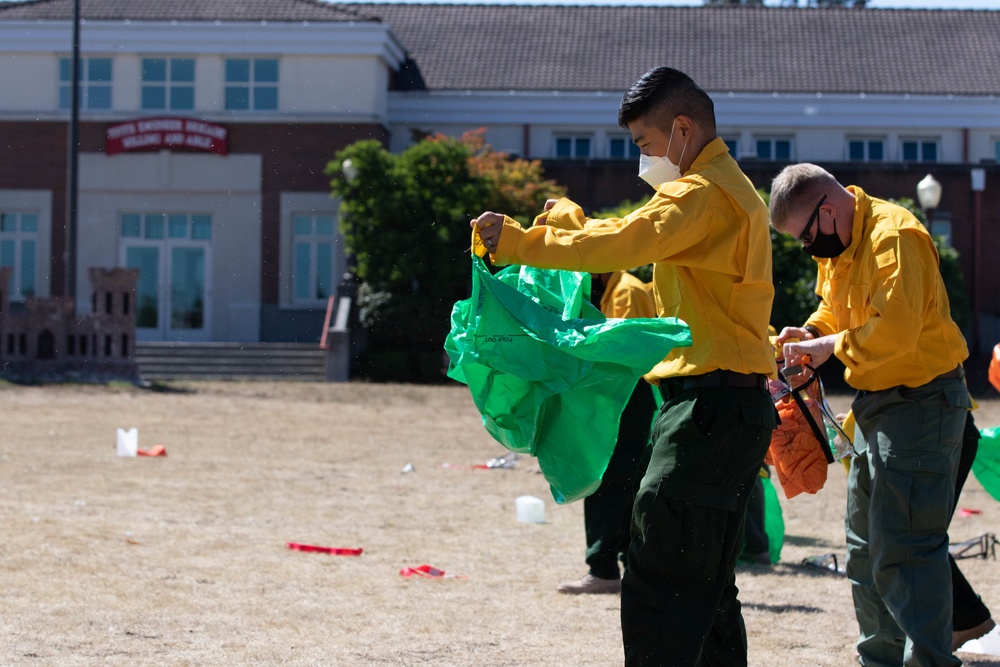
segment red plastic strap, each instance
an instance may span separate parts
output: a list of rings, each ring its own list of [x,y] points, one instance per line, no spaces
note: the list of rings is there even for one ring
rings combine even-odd
[[[408,567],[403,568],[400,570],[400,574],[405,577],[417,576],[431,578],[441,578],[445,576],[445,572],[429,565],[424,564],[414,568]]]
[[[427,578],[467,578],[463,575],[448,575],[445,571],[426,564],[423,564],[416,567],[405,567],[400,570],[400,575],[407,578],[415,576]]]
[[[328,547],[289,542],[286,546],[290,549],[306,552],[311,552],[324,553],[332,555],[353,556],[360,556],[364,550],[360,548],[340,548]]]

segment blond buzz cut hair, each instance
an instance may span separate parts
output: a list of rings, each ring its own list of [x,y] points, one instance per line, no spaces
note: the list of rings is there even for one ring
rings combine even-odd
[[[835,178],[823,168],[811,163],[799,163],[784,168],[773,180],[770,194],[769,213],[772,226],[779,231],[783,231],[790,216],[797,212],[804,202],[810,206],[814,204],[813,200],[818,198],[830,190],[831,186],[840,187]]]

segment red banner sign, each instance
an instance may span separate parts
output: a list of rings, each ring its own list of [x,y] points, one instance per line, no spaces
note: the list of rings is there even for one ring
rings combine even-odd
[[[214,153],[220,155],[228,155],[228,129],[222,126],[194,119],[171,117],[157,117],[133,120],[109,126],[106,131],[106,154],[111,155],[124,152],[157,150],[177,148]]]

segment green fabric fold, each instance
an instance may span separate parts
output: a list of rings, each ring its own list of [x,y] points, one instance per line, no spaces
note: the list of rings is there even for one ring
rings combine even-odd
[[[558,504],[583,498],[598,488],[616,442],[620,415],[638,380],[675,347],[692,345],[689,327],[677,318],[606,319],[589,301],[590,274],[512,266],[492,275],[481,258],[473,257],[472,296],[453,305],[451,330],[444,344],[450,361],[448,376],[468,386],[488,433],[509,450],[535,456]]]

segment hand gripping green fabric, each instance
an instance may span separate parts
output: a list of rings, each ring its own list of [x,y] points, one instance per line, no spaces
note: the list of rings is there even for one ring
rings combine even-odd
[[[638,380],[674,348],[692,345],[689,326],[676,318],[607,319],[589,302],[590,274],[512,266],[491,275],[483,260],[473,255],[471,298],[455,303],[445,347],[450,360],[448,376],[468,386],[487,432],[507,449],[536,456],[557,504],[581,499],[598,488],[616,442],[620,416]]]

